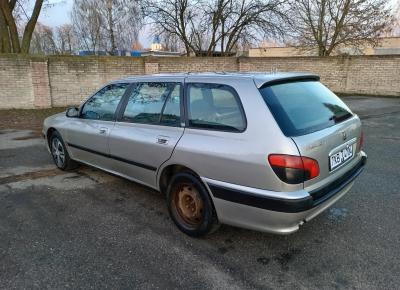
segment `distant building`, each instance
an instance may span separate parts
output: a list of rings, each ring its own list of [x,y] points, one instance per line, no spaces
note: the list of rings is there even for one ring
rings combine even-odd
[[[179,57],[183,55],[183,53],[179,52],[164,51],[162,44],[160,42],[159,36],[155,36],[151,44],[149,49],[140,49],[140,45],[135,45],[139,49],[135,49],[131,51],[127,51],[123,50],[114,52],[114,56],[123,56],[144,57],[148,56],[161,57]],[[79,55],[83,56],[96,55],[111,55],[105,51],[79,51]]]
[[[161,46],[160,40],[158,35],[156,35],[153,40],[153,41],[150,46],[150,51],[162,51],[163,49],[162,44]]]
[[[358,48],[342,46],[335,50],[332,55],[383,55],[400,54],[400,37],[385,37],[380,39],[380,43],[375,47],[368,45]],[[304,49],[300,47],[285,47],[273,45],[268,46],[268,44],[257,48],[250,48],[248,55],[250,57],[278,57],[311,56],[317,56],[318,54],[317,49]]]
[[[179,57],[183,55],[183,53],[179,52],[161,51],[154,51],[148,50],[144,50],[142,51],[133,51],[131,52],[131,56],[138,56],[145,57],[149,56],[160,57]]]
[[[81,56],[85,56],[102,55],[107,55],[107,52],[105,51],[97,51],[81,50],[83,51],[78,51],[78,55]]]
[[[164,57],[178,57],[183,55],[183,53],[179,52],[177,52],[165,51],[161,43],[160,44],[160,39],[158,35],[156,35],[153,39],[153,41],[150,46],[150,49],[146,49],[138,51],[135,51],[131,52],[132,57],[133,56],[139,56],[146,57],[144,56]]]

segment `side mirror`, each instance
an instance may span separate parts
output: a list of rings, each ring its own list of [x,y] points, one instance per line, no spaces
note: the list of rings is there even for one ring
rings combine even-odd
[[[79,116],[79,112],[78,108],[74,107],[69,107],[71,108],[68,108],[66,112],[66,116],[70,118],[77,118]]]

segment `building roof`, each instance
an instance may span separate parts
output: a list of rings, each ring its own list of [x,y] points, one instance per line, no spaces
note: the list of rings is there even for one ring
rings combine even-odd
[[[289,81],[309,79],[319,80],[319,76],[314,74],[309,73],[291,72],[270,72],[272,73],[264,72],[188,72],[184,73],[168,73],[156,74],[140,76],[134,76],[119,80],[114,82],[131,82],[135,81],[148,79],[154,77],[162,78],[181,77],[185,77],[194,76],[204,78],[224,78],[228,77],[243,78],[252,78],[258,88],[268,83],[268,84],[277,83],[285,81]]]

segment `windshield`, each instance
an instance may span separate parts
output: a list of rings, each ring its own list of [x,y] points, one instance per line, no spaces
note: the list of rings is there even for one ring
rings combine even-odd
[[[262,87],[260,90],[261,95],[268,106],[283,132],[287,136],[296,136],[308,134],[334,125],[352,117],[351,110],[332,92],[318,81],[297,81],[278,84]]]

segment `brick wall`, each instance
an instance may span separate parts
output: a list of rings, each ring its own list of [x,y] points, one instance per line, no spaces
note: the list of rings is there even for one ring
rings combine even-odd
[[[31,69],[31,60],[26,58],[6,57],[0,57],[0,108],[30,108],[34,107],[34,97],[32,80]]]
[[[274,71],[307,72],[318,74],[321,78],[321,81],[333,91],[342,93],[346,92],[346,86],[347,72],[350,60],[349,58],[335,57],[326,58],[312,57],[269,58],[259,57],[261,58],[246,58],[246,60],[240,63],[240,71],[265,71],[269,72]]]
[[[334,91],[338,93],[355,94],[363,94],[400,97],[400,55],[386,56],[362,56],[321,58],[317,57],[258,58],[227,58],[163,57],[158,58],[122,57],[88,57],[66,56],[34,57],[18,55],[0,55],[0,108],[27,108],[59,106],[65,106],[77,104],[109,81],[133,75],[138,75],[158,73],[200,71],[263,71],[267,72],[285,71],[312,72],[321,75],[321,81]]]
[[[133,75],[137,75],[144,74],[144,62],[142,58],[123,57],[49,57],[49,73],[50,87],[52,98],[52,105],[56,107],[78,104],[88,96],[108,82]]]

